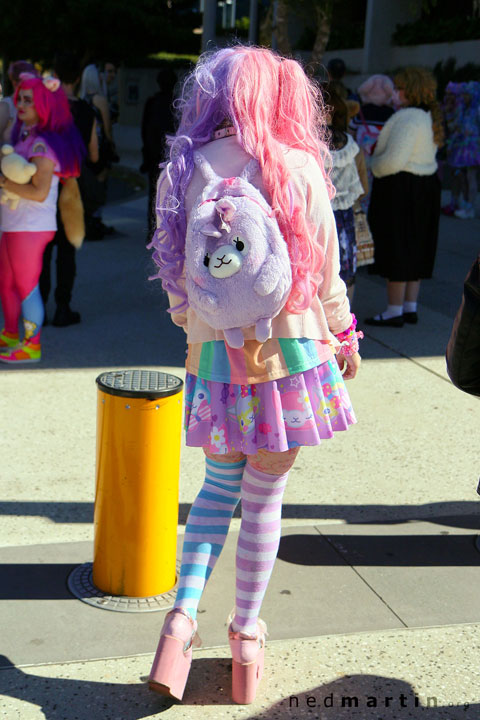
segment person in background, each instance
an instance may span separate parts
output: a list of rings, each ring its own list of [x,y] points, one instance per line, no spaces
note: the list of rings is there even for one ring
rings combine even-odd
[[[443,103],[443,109],[447,131],[446,150],[447,163],[452,173],[452,187],[450,204],[441,209],[446,215],[453,215],[460,219],[473,219],[475,215],[475,205],[477,193],[477,173],[480,166],[480,82],[471,81],[458,83],[448,82]]]
[[[385,124],[379,136],[371,162],[374,177],[368,219],[375,245],[375,261],[373,271],[387,279],[388,307],[381,313],[366,319],[367,325],[401,327],[407,322],[413,324],[418,322],[417,303],[421,280],[432,277],[438,234],[441,187],[437,172],[437,151],[444,143],[444,133],[442,112],[436,100],[436,80],[429,70],[419,67],[409,67],[397,73],[394,80],[400,108]]]
[[[332,201],[332,208],[334,212],[340,251],[340,276],[347,286],[347,294],[351,305],[353,299],[357,266],[356,257],[356,246],[353,205],[368,191],[365,164],[362,152],[353,138],[347,131],[349,116],[349,108],[346,104],[354,101],[344,101],[338,93],[336,84],[326,86],[324,93],[325,102],[328,107],[327,121],[330,132],[330,148],[332,160],[331,180],[336,190],[335,196]],[[355,112],[358,108],[358,103],[355,103]]]
[[[394,87],[393,82],[387,75],[376,74],[369,78],[358,87],[358,94],[360,98],[360,109],[350,122],[349,128],[358,144],[369,157],[373,154],[378,137],[384,125],[394,112],[393,104],[394,100]]]
[[[60,214],[57,207],[57,224],[58,228],[54,238],[45,248],[42,271],[40,278],[40,289],[43,301],[46,306],[51,286],[50,269],[53,247],[57,246],[56,269],[56,281],[55,298],[56,308],[52,323],[55,327],[63,327],[80,322],[81,318],[80,313],[71,309],[70,305],[76,272],[76,249],[67,239]],[[87,159],[95,165],[99,158],[98,139],[96,129],[96,118],[92,107],[85,101],[78,98],[75,93],[80,80],[80,67],[78,61],[74,56],[67,54],[58,54],[54,62],[54,70],[61,83],[68,100],[71,113],[87,150]],[[82,183],[83,165],[82,173],[78,179],[82,198],[85,194]]]
[[[11,63],[8,69],[8,76],[13,88],[13,94],[2,98],[0,102],[0,144],[5,143],[10,141],[10,133],[16,118],[16,108],[14,102],[15,91],[19,83],[20,75],[23,72],[28,72],[36,75],[36,70],[32,64],[24,60],[20,60]]]
[[[83,71],[80,84],[79,97],[89,103],[95,113],[99,150],[99,160],[95,163],[87,162],[86,166],[90,172],[85,172],[85,178],[90,183],[93,190],[92,195],[94,202],[93,207],[86,206],[85,213],[86,236],[88,240],[100,240],[107,235],[113,234],[115,230],[102,222],[101,215],[101,207],[105,204],[106,198],[108,171],[114,161],[118,160],[113,139],[110,113],[107,99],[101,90],[101,82],[98,70],[94,64],[90,64]]]
[[[22,73],[13,99],[18,112],[12,132],[12,142],[16,152],[36,166],[36,171],[28,184],[18,184],[0,175],[0,187],[19,195],[19,202],[15,210],[7,205],[2,206],[0,250],[0,296],[6,328],[0,333],[0,361],[12,365],[35,362],[41,359],[40,335],[44,317],[44,308],[38,283],[41,271],[44,248],[53,238],[57,229],[56,213],[59,178],[78,177],[86,148],[73,121],[67,98],[57,78],[49,77],[43,78],[27,73]],[[18,326],[21,314],[25,332],[23,342],[20,343]]]
[[[112,125],[118,122],[119,112],[118,94],[117,73],[116,64],[110,61],[106,61],[103,66],[103,71],[101,77],[103,93],[107,99],[109,107],[111,121]]]
[[[394,111],[392,106],[395,101],[393,81],[388,76],[377,74],[372,76],[359,86],[358,93],[361,101],[358,113],[350,120],[349,129],[364,154],[366,160],[368,189],[372,187],[373,177],[370,167],[370,159],[374,152],[379,135],[386,121],[393,115]],[[360,199],[362,210],[367,214],[370,198],[369,191]]]
[[[148,232],[147,241],[150,242],[156,227],[155,201],[156,195],[156,186],[160,170],[159,165],[165,156],[165,136],[174,132],[174,119],[172,102],[176,75],[172,68],[167,66],[159,70],[156,78],[159,89],[155,94],[147,99],[144,107],[141,130],[143,144],[142,149],[142,155],[143,161],[139,171],[148,174],[149,186],[148,217]]]
[[[346,100],[351,94],[349,90],[345,85],[343,81],[346,71],[346,66],[344,61],[340,58],[333,58],[327,63],[328,81],[328,85],[341,99]]]

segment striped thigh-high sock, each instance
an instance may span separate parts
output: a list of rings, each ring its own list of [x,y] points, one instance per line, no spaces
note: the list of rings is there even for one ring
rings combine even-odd
[[[203,485],[191,508],[187,521],[184,540],[179,584],[174,607],[186,609],[195,620],[202,592],[224,545],[233,513],[240,499],[240,491],[245,460],[233,463],[217,462],[206,457],[206,477]]]
[[[250,466],[247,461],[241,486],[242,516],[236,556],[236,606],[232,627],[234,631],[252,634],[256,633],[259,612],[271,575],[277,554],[280,541],[282,500],[289,472],[279,476],[265,473]]]

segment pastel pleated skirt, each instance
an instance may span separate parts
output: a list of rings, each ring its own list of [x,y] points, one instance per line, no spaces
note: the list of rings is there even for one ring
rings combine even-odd
[[[185,414],[186,444],[190,446],[205,446],[211,453],[222,454],[233,451],[240,451],[247,455],[252,455],[262,448],[274,452],[283,452],[293,447],[318,445],[323,440],[333,437],[335,432],[347,430],[356,421],[349,396],[335,358],[315,367],[280,379],[254,384],[244,385],[210,381],[187,372]]]

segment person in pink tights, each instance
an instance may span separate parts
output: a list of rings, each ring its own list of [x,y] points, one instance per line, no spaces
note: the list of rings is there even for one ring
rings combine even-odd
[[[59,179],[78,176],[85,148],[80,135],[73,122],[66,96],[57,78],[41,78],[32,73],[22,73],[14,97],[18,117],[13,127],[11,139],[15,152],[34,164],[37,168],[29,183],[21,185],[0,174],[0,188],[17,194],[20,198],[17,207],[1,204],[0,271],[0,298],[4,319],[4,327],[0,334],[0,361],[13,365],[36,362],[41,359],[40,335],[44,316],[44,308],[39,288],[39,280],[45,247],[53,238],[57,229],[56,212]],[[24,337],[20,343],[19,322],[23,317]]]
[[[253,702],[263,670],[266,626],[258,617],[280,543],[282,500],[289,472],[302,445],[315,445],[354,424],[355,418],[344,380],[355,377],[360,361],[355,319],[350,310],[344,282],[340,278],[338,239],[330,199],[334,191],[325,171],[327,148],[325,115],[317,87],[307,78],[301,66],[266,49],[238,46],[203,55],[185,83],[179,104],[179,126],[176,135],[169,138],[170,159],[159,179],[157,194],[157,230],[150,246],[165,290],[169,293],[172,321],[186,330],[188,343],[185,424],[187,445],[202,447],[206,457],[205,480],[187,518],[178,588],[173,610],[166,615],[150,677],[150,689],[181,700],[190,670],[200,598],[225,542],[233,512],[241,500],[242,516],[236,556],[235,607],[228,621],[228,638],[233,659],[232,698],[237,703]],[[251,181],[273,208],[289,254],[293,281],[286,304],[272,321],[270,337],[264,343],[256,339],[254,327],[243,328],[244,346],[231,348],[222,331],[213,329],[199,317],[189,302],[185,281],[185,240],[187,224],[207,181],[193,159],[195,151],[230,186],[254,157],[259,165]],[[226,241],[243,253],[254,247],[254,237],[233,237],[228,223],[222,225]],[[238,302],[250,303],[247,292]]]

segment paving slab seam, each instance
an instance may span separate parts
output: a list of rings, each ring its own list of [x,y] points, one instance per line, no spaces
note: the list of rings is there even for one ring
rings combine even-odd
[[[337,548],[335,544],[330,541],[329,537],[322,532],[318,527],[314,527],[317,531],[328,543],[336,553],[351,569],[357,576],[369,589],[402,624],[407,630],[409,627],[405,622],[389,604],[373,587],[348,560],[341,551]]]
[[[389,350],[397,355],[402,358],[408,360],[417,366],[426,371],[450,385],[451,381],[446,377],[432,369],[427,367],[420,362],[414,358],[408,355],[403,353],[397,349],[384,342],[373,336],[364,331],[365,337],[368,337],[368,339],[375,342],[379,345]]]

